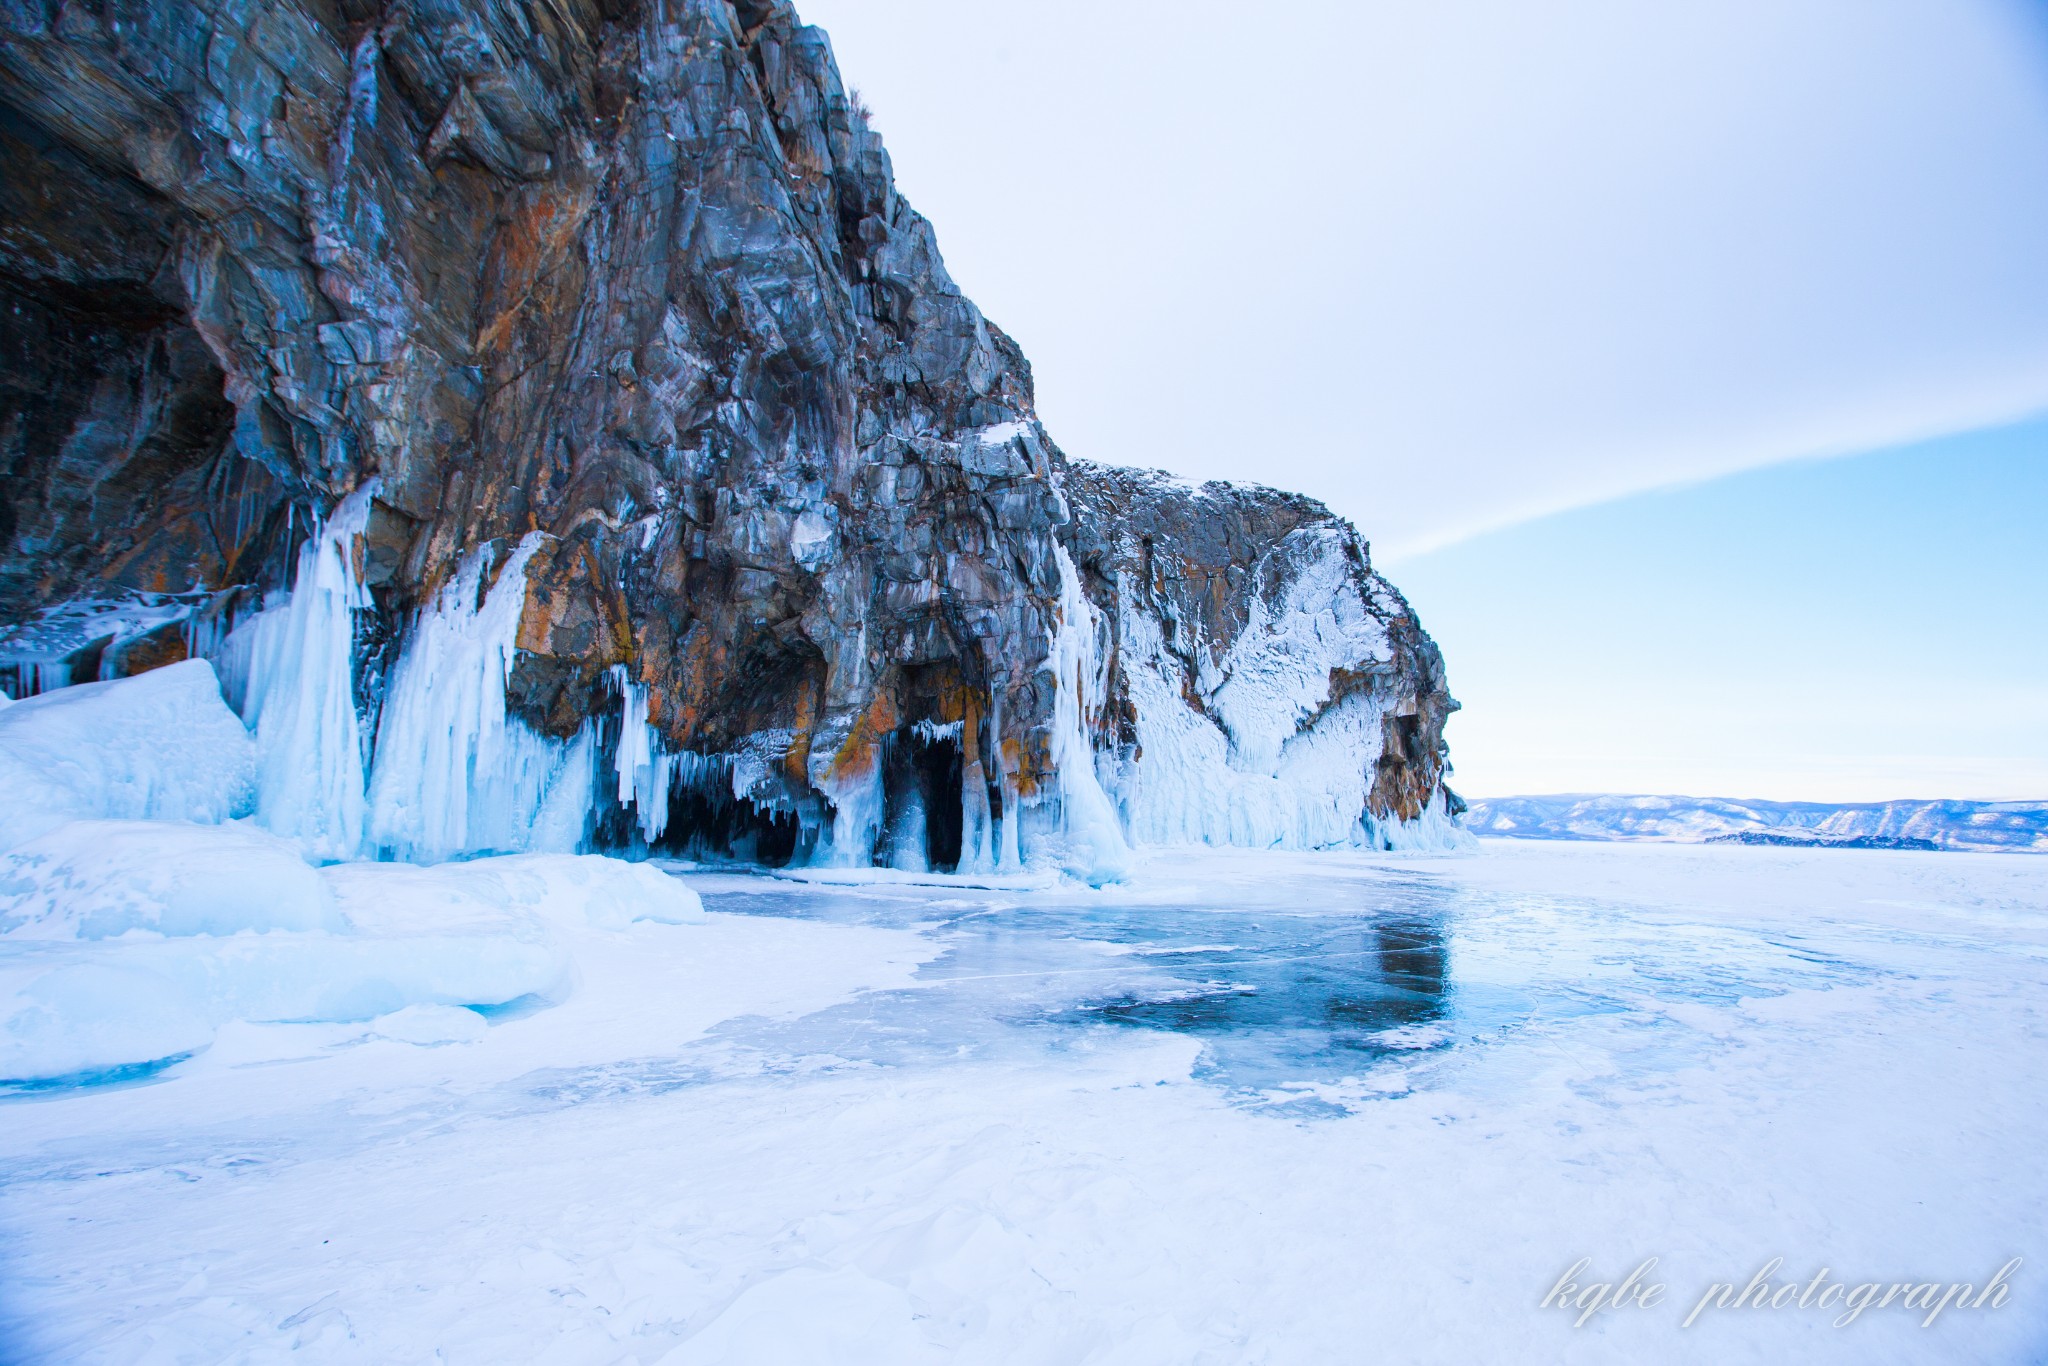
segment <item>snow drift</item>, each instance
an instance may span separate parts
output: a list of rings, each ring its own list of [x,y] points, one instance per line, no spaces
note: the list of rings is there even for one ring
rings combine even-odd
[[[621,933],[637,922],[686,923],[703,918],[696,893],[649,866],[592,856],[510,856],[428,867],[359,862],[313,869],[295,844],[249,826],[87,821],[70,824],[0,856],[0,1086],[112,1080],[166,1065],[205,1047],[226,1022],[362,1022],[421,1007],[459,1007],[483,1014],[515,1002],[558,1002],[573,988],[575,945],[593,935]]]
[[[242,723],[225,704],[212,667],[194,659],[123,680],[82,684],[30,697],[0,711],[0,848],[11,847],[71,821],[90,818],[175,820],[217,822],[248,813],[256,799],[256,748]]]

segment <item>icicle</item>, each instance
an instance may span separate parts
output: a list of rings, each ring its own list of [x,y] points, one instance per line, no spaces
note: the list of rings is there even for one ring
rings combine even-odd
[[[1060,819],[1067,846],[1065,861],[1070,872],[1094,884],[1121,879],[1128,870],[1130,854],[1113,805],[1096,774],[1093,747],[1088,735],[1090,687],[1100,698],[1108,669],[1097,647],[1097,619],[1083,592],[1080,577],[1064,546],[1053,544],[1061,585],[1059,620],[1051,660],[1056,682],[1050,757],[1056,767],[1061,804]]]
[[[677,756],[666,754],[661,737],[648,722],[648,696],[646,686],[632,681],[624,664],[611,669],[609,679],[621,699],[620,733],[614,761],[618,805],[635,807],[642,836],[650,843],[660,837],[668,822],[670,794]]]
[[[991,690],[989,719],[990,751],[995,760],[1002,799],[1002,815],[995,820],[993,836],[998,846],[995,861],[996,870],[1003,872],[1016,872],[1022,868],[1020,831],[1021,819],[1021,802],[1011,775],[1004,762],[1002,750],[1002,690],[997,688]]]
[[[298,838],[318,857],[340,859],[354,856],[361,846],[365,814],[363,740],[353,692],[354,613],[370,604],[356,571],[355,542],[363,532],[378,481],[372,478],[344,499],[301,547],[289,600],[241,624],[222,645],[219,666],[226,694],[256,733],[259,750],[258,821],[280,834]]]
[[[71,665],[61,661],[53,662],[32,661],[22,666],[28,670],[29,686],[28,695],[37,695],[70,686],[73,682]]]
[[[403,858],[426,862],[467,853],[539,850],[568,852],[580,843],[590,802],[594,740],[588,727],[565,743],[539,734],[506,713],[506,690],[526,596],[525,567],[544,538],[532,532],[511,553],[487,595],[477,603],[488,561],[481,550],[466,558],[415,623],[391,678],[379,731],[370,792],[369,838],[374,848]]]
[[[832,805],[833,816],[829,842],[817,850],[816,861],[825,867],[865,867],[872,865],[874,846],[884,818],[885,798],[881,764],[877,762],[858,772],[837,775],[819,784],[821,792]]]
[[[903,795],[896,818],[890,827],[891,845],[890,867],[898,870],[915,873],[930,872],[927,856],[927,822],[922,798],[914,784]]]

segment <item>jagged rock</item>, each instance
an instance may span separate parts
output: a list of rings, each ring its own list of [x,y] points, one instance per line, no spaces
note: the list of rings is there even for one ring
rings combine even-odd
[[[1442,657],[1398,592],[1370,568],[1367,548],[1350,525],[1304,495],[1214,482],[1195,487],[1165,473],[1073,463],[1065,471],[1076,513],[1074,539],[1091,598],[1105,605],[1103,716],[1097,728],[1113,757],[1127,825],[1143,839],[1314,846],[1346,840],[1365,814],[1380,831],[1442,809],[1443,724],[1456,705],[1446,690]]]
[[[30,623],[81,599],[192,592],[213,643],[288,580],[313,520],[374,477],[376,493],[349,556],[371,606],[357,614],[356,707],[374,729],[386,675],[458,566],[521,542],[527,593],[505,702],[519,722],[565,743],[636,696],[664,753],[717,757],[734,790],[671,829],[731,846],[766,837],[784,857],[831,837],[891,859],[912,787],[964,813],[924,822],[930,859],[948,864],[1028,806],[1053,814],[1075,798],[1061,766],[1060,696],[1099,681],[1056,674],[1067,546],[1107,620],[1105,694],[1077,701],[1107,777],[1148,772],[1134,677],[1175,680],[1195,718],[1226,730],[1225,762],[1270,778],[1296,730],[1327,739],[1373,712],[1363,800],[1381,822],[1417,819],[1441,788],[1442,662],[1349,530],[1307,499],[1210,487],[1190,502],[1136,477],[1070,466],[1036,421],[1028,362],[947,276],[931,227],[895,193],[888,153],[842,84],[825,37],[778,0],[326,6],[299,0],[12,0],[0,21],[0,623]],[[1346,652],[1294,661],[1308,709],[1249,732],[1251,641],[1277,658],[1292,647],[1268,628],[1298,579],[1330,569],[1373,627]],[[1139,670],[1123,643],[1149,621],[1163,643]],[[598,839],[634,838],[613,818]]]

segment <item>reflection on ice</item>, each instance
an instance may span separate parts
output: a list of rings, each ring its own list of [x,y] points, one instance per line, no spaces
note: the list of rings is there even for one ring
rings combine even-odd
[[[1124,889],[975,887],[875,881],[840,887],[731,874],[692,877],[711,911],[919,929],[944,946],[912,989],[872,993],[797,1021],[734,1020],[715,1032],[716,1058],[650,1060],[631,1078],[610,1067],[604,1079],[551,1077],[544,1084],[555,1099],[734,1077],[847,1066],[917,1067],[969,1061],[1044,1062],[1134,1029],[1182,1033],[1202,1045],[1194,1077],[1261,1106],[1284,1102],[1303,1112],[1340,1111],[1429,1081],[1413,1069],[1448,1064],[1531,1025],[1701,1001],[1724,1003],[1813,983],[1823,966],[1798,945],[1751,931],[1700,926],[1676,936],[1620,906],[1484,893],[1442,877],[1378,861],[1301,860],[1290,877],[1264,879],[1226,862],[1200,884],[1168,884],[1152,876]],[[1839,963],[1824,968],[1835,983],[1845,976]],[[1652,1066],[1662,1040],[1641,1055]]]
[[[1356,1069],[1389,1052],[1415,1048],[1419,1036],[1413,1030],[1450,1014],[1448,950],[1441,919],[1397,915],[1385,920],[1347,917],[1283,923],[1278,934],[1262,925],[1233,926],[1233,938],[1251,941],[1226,957],[1195,948],[1185,954],[1185,969],[1203,980],[1152,994],[1129,994],[1092,1006],[1092,1014],[1115,1023],[1168,1029],[1202,1036],[1207,1047],[1199,1073],[1236,1087],[1281,1084],[1298,1076]],[[1169,967],[1175,960],[1160,950],[1143,951],[1155,962]]]

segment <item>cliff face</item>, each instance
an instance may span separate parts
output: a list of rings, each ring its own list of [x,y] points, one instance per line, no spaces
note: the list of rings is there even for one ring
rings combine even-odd
[[[313,0],[7,0],[0,26],[0,622],[15,691],[128,672],[205,652],[284,773],[315,775],[267,817],[303,831],[307,810],[356,785],[324,845],[429,855],[571,837],[862,863],[1002,864],[1040,847],[1102,869],[1124,836],[1258,839],[1258,821],[1167,816],[1162,792],[1221,763],[1244,810],[1284,785],[1304,810],[1281,833],[1310,843],[1406,828],[1441,804],[1442,662],[1350,530],[1307,500],[1069,466],[1035,420],[1028,363],[948,278],[929,226],[894,191],[887,153],[842,85],[824,36],[776,0],[676,0],[668,4]],[[466,821],[430,832],[415,808],[444,787],[468,804]],[[1169,773],[1176,736],[1201,754]],[[450,712],[458,674],[476,705]]]
[[[1156,472],[1074,464],[1064,474],[1077,514],[1072,533],[1093,599],[1105,605],[1108,629],[1098,743],[1127,827],[1139,840],[1311,847],[1354,840],[1362,833],[1380,843],[1438,839],[1462,806],[1444,790],[1443,726],[1452,708],[1441,655],[1396,589],[1370,569],[1366,547],[1351,526],[1309,497],[1213,482],[1195,488]]]

